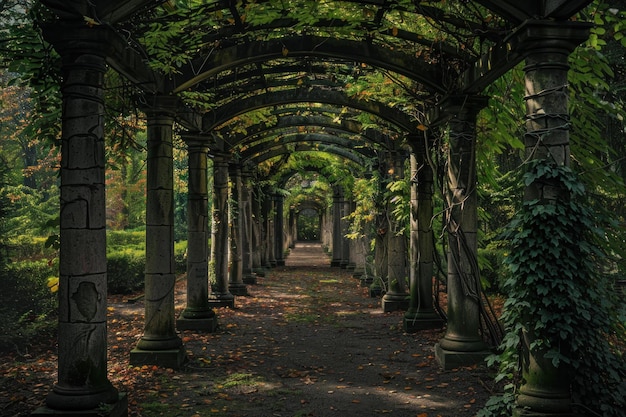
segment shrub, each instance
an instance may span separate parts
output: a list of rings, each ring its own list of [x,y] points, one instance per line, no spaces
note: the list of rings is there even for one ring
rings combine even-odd
[[[180,274],[185,273],[187,268],[187,241],[180,241],[175,243],[174,247],[175,267],[175,273]]]
[[[2,287],[0,294],[0,313],[3,318],[0,322],[0,349],[18,348],[23,350],[34,339],[46,333],[52,333],[56,326],[57,296],[50,291],[47,286],[48,277],[58,275],[58,264],[45,260],[9,263],[0,275],[0,280]]]
[[[107,256],[108,293],[113,294],[125,294],[134,292],[142,288],[144,284],[145,264],[145,250],[141,249],[126,248],[109,252]]]
[[[131,246],[139,248],[140,247],[145,247],[145,230],[121,231],[116,231],[108,230],[107,233],[107,247],[112,249],[122,247],[126,248]]]

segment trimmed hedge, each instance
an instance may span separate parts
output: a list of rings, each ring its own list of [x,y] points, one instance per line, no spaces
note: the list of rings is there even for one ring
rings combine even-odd
[[[0,291],[0,314],[3,318],[0,322],[0,350],[25,348],[31,340],[46,333],[51,334],[56,327],[56,321],[51,319],[56,316],[58,301],[57,295],[48,289],[47,282],[49,277],[58,276],[58,266],[55,262],[51,262],[44,260],[17,262],[8,264],[4,270],[0,271],[0,281],[2,285],[2,291]]]

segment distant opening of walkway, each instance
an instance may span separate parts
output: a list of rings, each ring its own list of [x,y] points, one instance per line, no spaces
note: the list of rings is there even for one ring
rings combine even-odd
[[[330,267],[330,256],[324,252],[321,242],[317,241],[298,241],[285,260],[285,267]]]

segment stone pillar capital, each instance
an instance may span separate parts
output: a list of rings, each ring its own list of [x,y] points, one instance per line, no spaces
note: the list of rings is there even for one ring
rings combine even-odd
[[[153,118],[155,117],[160,118],[164,117],[173,119],[176,114],[180,102],[178,97],[169,95],[156,94],[148,97],[142,109],[146,114],[148,118]]]
[[[593,26],[591,22],[568,21],[540,20],[528,20],[521,25],[517,31],[517,35],[516,49],[525,51],[525,53],[541,52],[545,53],[550,52],[557,52],[569,55],[572,51],[589,37],[590,30]]]
[[[195,132],[181,132],[181,138],[186,144],[189,152],[201,152],[208,153],[210,138],[205,135]]]
[[[79,22],[67,22],[61,23],[57,22],[43,25],[43,33],[44,37],[62,57],[63,65],[67,65],[73,63],[79,56],[86,55],[95,55],[103,58],[107,56],[112,32],[110,28],[100,25],[90,26],[81,21]]]
[[[441,112],[451,118],[464,121],[471,121],[475,119],[477,115],[488,103],[489,97],[481,95],[465,94],[460,94],[456,95],[450,95],[443,99],[440,104]]]

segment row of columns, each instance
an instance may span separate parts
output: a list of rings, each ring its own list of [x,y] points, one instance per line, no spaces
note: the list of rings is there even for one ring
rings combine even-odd
[[[114,388],[107,377],[106,306],[107,292],[105,203],[104,88],[106,28],[80,26],[48,36],[63,59],[63,106],[61,160],[59,323],[58,379],[47,399],[47,408],[32,415],[46,415],[49,410],[100,410],[103,404],[109,404],[109,415],[126,415],[126,397]],[[215,155],[210,267],[206,264],[208,231],[206,182],[204,178],[206,150],[203,144],[190,139],[190,232],[189,283],[188,304],[178,322],[201,319],[210,328],[216,324],[212,305],[229,305],[234,298],[231,291],[241,287],[244,270],[260,271],[264,265],[279,265],[283,259],[281,199],[264,199],[263,211],[277,216],[265,216],[263,224],[241,228],[255,233],[236,234],[231,247],[228,238],[228,162],[223,155]],[[468,96],[451,97],[448,110],[451,114],[448,209],[445,217],[448,236],[448,327],[435,352],[445,369],[483,354],[485,347],[478,330],[479,299],[476,271],[476,218],[475,119],[485,99]],[[148,120],[148,153],[145,312],[144,334],[131,354],[131,363],[151,363],[174,367],[184,359],[184,349],[174,319],[173,200],[172,131],[175,99],[155,97],[146,112]],[[528,158],[553,158],[558,164],[569,164],[567,109],[567,59],[574,47],[588,35],[573,23],[563,28],[538,22],[538,30],[528,30],[526,80],[528,117],[526,143]],[[436,322],[429,296],[432,280],[432,242],[430,236],[432,173],[427,166],[426,150],[416,139],[411,157],[412,185],[409,287],[410,300],[404,324]],[[564,370],[556,368],[538,352],[528,349],[522,357],[523,379],[516,415],[542,412],[546,415],[564,414],[571,406],[566,380],[560,377]],[[387,265],[386,271],[375,271],[395,285],[404,280],[406,265],[385,260],[404,252],[394,225],[380,221],[375,265]],[[259,219],[260,209],[245,198],[238,183],[235,188],[242,209]],[[251,240],[257,249],[262,241],[278,242],[262,251],[244,250]],[[236,253],[234,274],[228,275],[227,248]],[[526,198],[544,197],[536,183],[528,185]],[[214,270],[215,291],[209,291],[204,276]],[[390,286],[390,296],[404,291],[400,286]],[[332,236],[342,235],[341,224]]]

